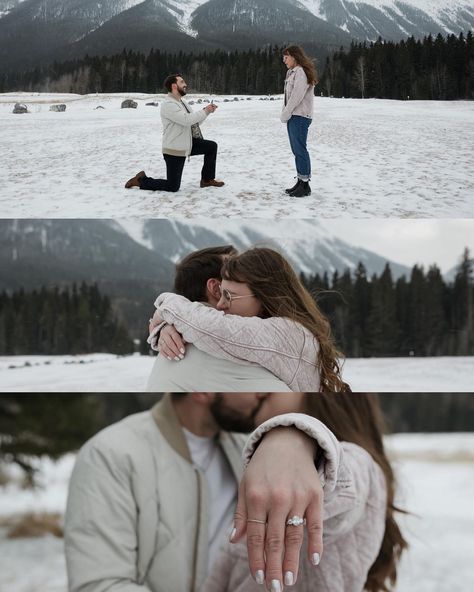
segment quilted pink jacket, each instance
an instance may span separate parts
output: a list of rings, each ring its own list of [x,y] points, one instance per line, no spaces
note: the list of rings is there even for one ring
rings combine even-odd
[[[319,344],[315,337],[302,325],[287,318],[275,317],[264,319],[257,317],[245,317],[230,315],[196,302],[192,302],[181,296],[171,293],[162,293],[156,301],[155,305],[162,319],[176,328],[187,342],[194,344],[197,348],[216,357],[242,364],[252,363],[266,368],[285,383],[293,392],[318,392],[320,387],[320,379],[317,363],[319,351]]]
[[[355,444],[337,441],[332,433],[320,422],[312,417],[309,425],[307,416],[289,414],[276,419],[280,425],[295,425],[315,438],[324,455],[324,459],[318,468],[324,493],[323,538],[324,549],[319,566],[315,567],[307,559],[306,545],[302,551],[296,585],[284,589],[296,592],[363,592],[368,572],[378,555],[385,531],[386,500],[386,484],[383,472],[367,452]],[[220,556],[202,589],[203,592],[261,592],[264,588],[256,584],[249,571],[246,545],[245,541],[235,545],[225,542]],[[251,456],[252,449],[266,429],[265,423],[252,434],[252,440],[247,446],[247,458]],[[276,417],[266,423],[270,428]]]
[[[314,86],[309,84],[304,69],[300,66],[296,66],[295,68],[288,70],[285,81],[285,100],[280,119],[285,123],[294,115],[305,117],[311,119],[313,118],[314,95]]]

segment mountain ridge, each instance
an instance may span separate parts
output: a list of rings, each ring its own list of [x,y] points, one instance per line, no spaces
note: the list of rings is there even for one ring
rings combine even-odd
[[[297,42],[321,54],[349,44],[351,40],[376,40],[379,36],[388,40],[399,40],[411,35],[419,38],[429,34],[457,33],[474,28],[474,8],[468,0],[372,0],[105,0],[98,2],[91,0],[0,0],[0,60],[6,69],[32,67],[40,63],[85,57],[84,55],[108,55],[121,52],[124,48],[147,52],[152,48],[175,52],[199,52],[220,49],[228,50],[261,48],[267,45]]]

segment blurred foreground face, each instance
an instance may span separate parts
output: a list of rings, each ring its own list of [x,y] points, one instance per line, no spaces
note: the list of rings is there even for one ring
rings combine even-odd
[[[256,418],[264,402],[269,395],[268,393],[216,393],[210,409],[216,422],[220,428],[227,431],[242,432],[249,432],[253,430],[257,424]]]
[[[289,413],[295,412],[297,413],[304,412],[304,393],[270,393],[263,402],[255,418],[258,425],[274,416]]]

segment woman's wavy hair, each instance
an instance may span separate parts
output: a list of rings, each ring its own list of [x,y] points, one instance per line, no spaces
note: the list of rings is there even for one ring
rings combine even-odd
[[[330,324],[318,307],[310,294],[303,285],[290,265],[281,254],[270,248],[255,247],[246,251],[239,255],[229,257],[225,262],[221,271],[222,279],[246,283],[262,305],[262,317],[285,317],[299,323],[312,333],[318,341],[320,350],[316,362],[320,375],[320,390],[329,392],[350,391],[349,386],[342,381],[339,360],[342,356],[335,346],[333,341]]]
[[[338,440],[355,443],[367,451],[381,468],[385,477],[387,489],[387,505],[384,537],[379,554],[369,571],[364,589],[370,592],[389,592],[397,582],[397,565],[403,552],[408,546],[394,517],[396,512],[407,513],[394,505],[395,481],[393,470],[384,450],[383,434],[387,431],[377,395],[358,393],[341,393],[323,394],[306,393],[306,412],[323,422],[334,434]]]
[[[306,75],[309,84],[315,86],[318,82],[316,67],[313,60],[308,56],[300,46],[293,45],[286,47],[283,51],[283,55],[289,55],[295,59],[298,65],[302,67]]]

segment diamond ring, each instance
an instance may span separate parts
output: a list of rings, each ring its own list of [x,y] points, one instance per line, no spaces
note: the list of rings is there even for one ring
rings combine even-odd
[[[287,520],[286,525],[289,526],[297,526],[306,525],[306,519],[300,517],[296,515],[293,516],[293,517]]]

